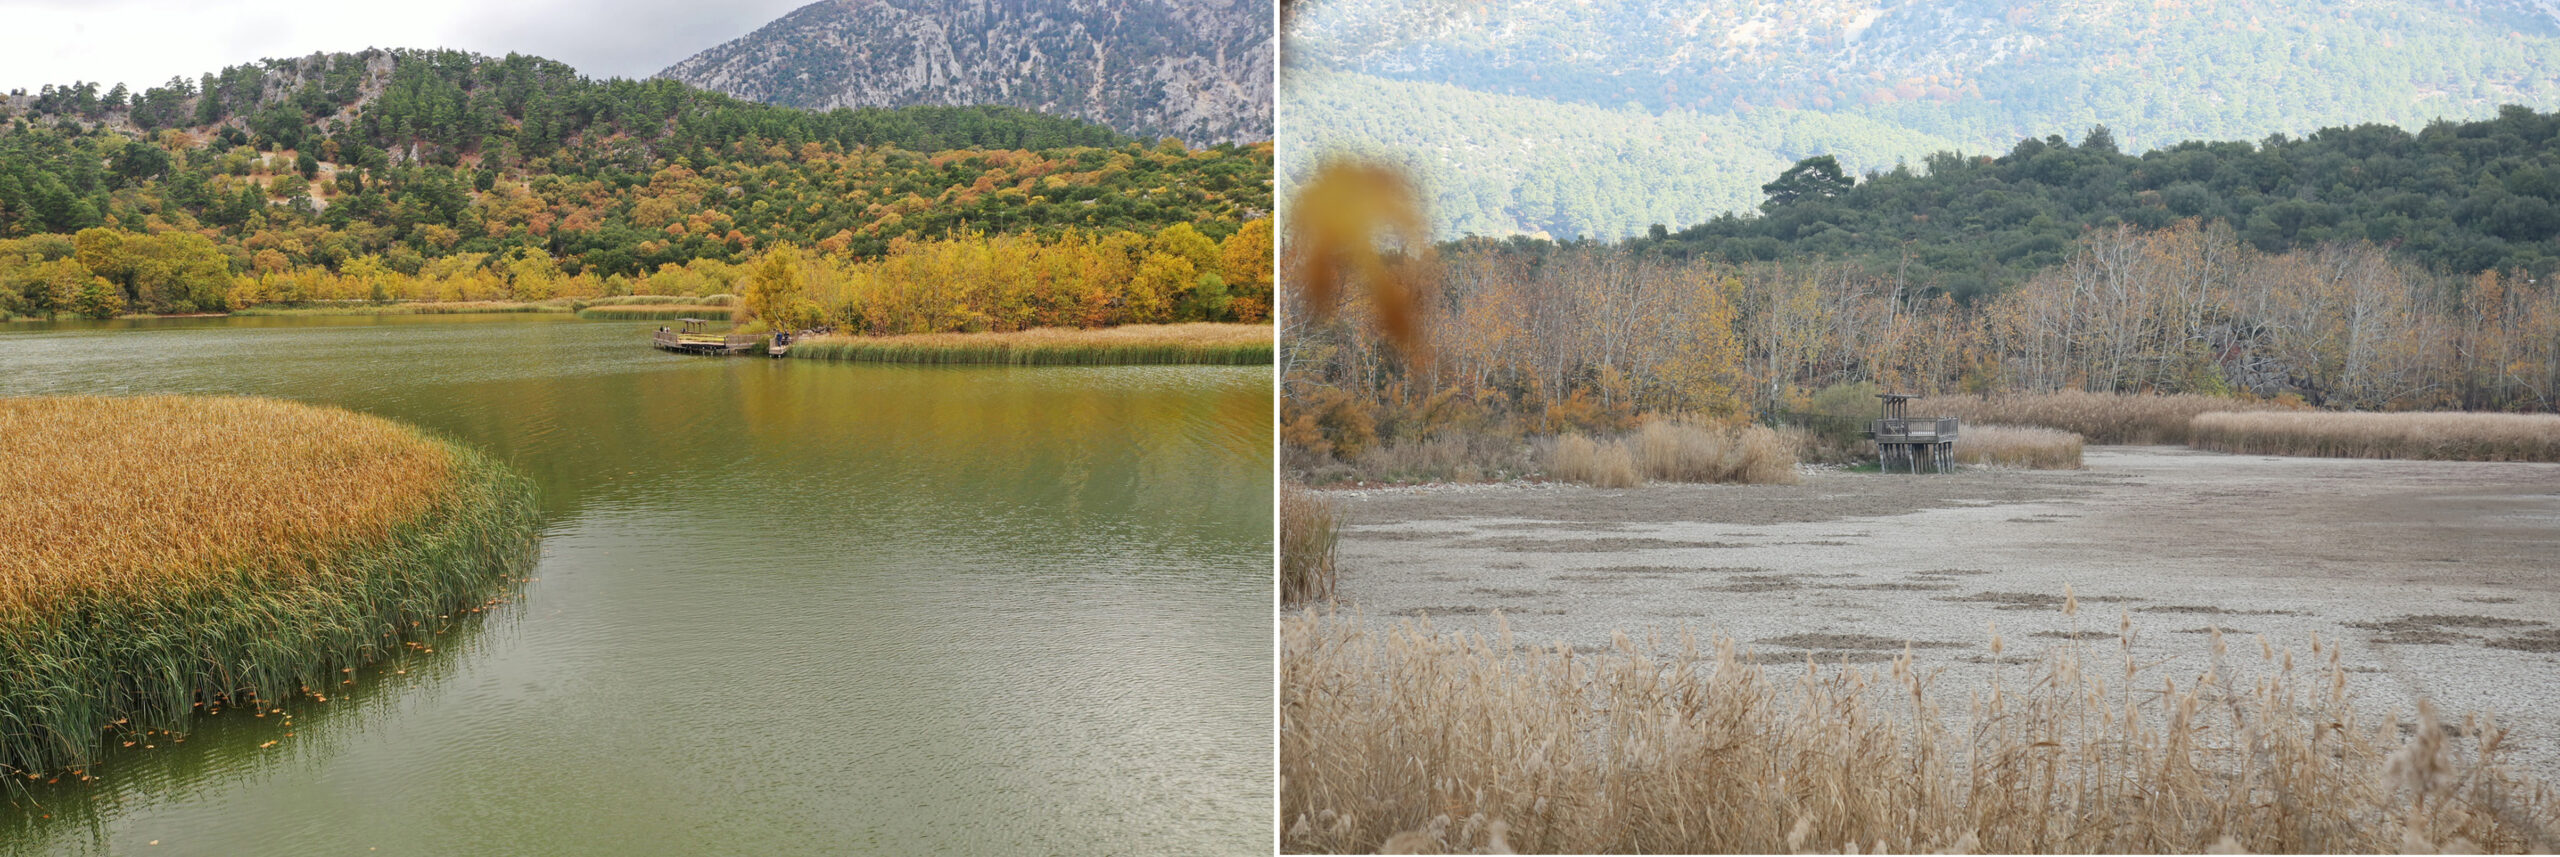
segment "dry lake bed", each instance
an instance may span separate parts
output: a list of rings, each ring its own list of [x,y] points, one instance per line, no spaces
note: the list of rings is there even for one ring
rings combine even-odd
[[[2187,684],[2208,669],[2211,629],[2226,633],[2235,672],[2259,660],[2256,636],[2307,661],[2311,638],[2341,642],[2352,694],[2369,710],[2411,712],[2421,696],[2453,713],[2484,712],[2514,730],[2515,763],[2560,782],[2560,464],[2390,461],[2228,455],[2171,447],[2090,447],[2083,471],[1972,470],[1920,477],[1809,469],[1798,486],[1660,485],[1614,490],[1522,482],[1334,491],[1349,519],[1341,544],[1339,598],[1381,623],[1424,614],[1439,629],[1492,632],[1498,610],[1521,644],[1561,642],[1589,652],[1608,647],[1613,629],[1730,635],[1769,662],[1876,663],[1899,654],[1909,642],[1921,667],[1945,669],[1938,685],[1957,694],[1999,664],[2028,661],[2079,632],[2096,657],[2114,657],[2120,619],[2131,618],[2137,654]],[[2076,618],[2061,611],[2066,585],[2079,596]],[[2000,658],[1989,649],[1993,622],[2006,642]]]

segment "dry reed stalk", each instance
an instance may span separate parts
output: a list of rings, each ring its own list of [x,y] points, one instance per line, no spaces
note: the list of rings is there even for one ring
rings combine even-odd
[[[1932,396],[1910,403],[1910,414],[1961,417],[1968,425],[1980,423],[2046,428],[2077,433],[2093,444],[2176,444],[2188,441],[2188,423],[2195,415],[2216,411],[2282,410],[2281,406],[2232,398],[2190,394],[2162,395],[2093,393],[2075,390],[2041,394],[2013,394],[1993,396],[1961,395]]]
[[[1283,604],[1293,604],[1331,597],[1336,579],[1335,555],[1342,521],[1340,503],[1296,484],[1283,484],[1280,508],[1280,594]]]
[[[2219,845],[2261,851],[2349,853],[2428,849],[2548,850],[2560,825],[2560,803],[2548,786],[2520,781],[2497,762],[2504,731],[2485,721],[2465,722],[2473,752],[2458,752],[2426,713],[2414,740],[2403,740],[2396,718],[2374,718],[2348,705],[2337,647],[2312,646],[2309,670],[2295,670],[2293,652],[2267,645],[2240,678],[2216,633],[2205,675],[2167,676],[2131,655],[2129,616],[2120,655],[2095,659],[2080,642],[2058,647],[2022,677],[1963,690],[1973,704],[1941,708],[1947,694],[1907,651],[1883,670],[1807,666],[1799,677],[1779,678],[1726,640],[1616,636],[1614,647],[1598,654],[1516,644],[1506,622],[1491,636],[1437,632],[1424,620],[1376,631],[1361,617],[1309,610],[1281,620],[1279,776],[1283,851],[1359,853],[1391,846],[1416,852],[1775,853],[1842,850],[1881,853],[2194,852]]]
[[[83,763],[104,728],[180,729],[193,706],[238,696],[275,697],[391,651],[429,622],[482,605],[491,585],[531,564],[535,514],[530,484],[480,455],[383,419],[269,398],[127,397],[0,398],[0,497],[0,533],[0,632],[0,773]]]
[[[2082,465],[2083,441],[2079,435],[2054,429],[1983,424],[1963,426],[1954,450],[1955,459],[1961,464],[2017,467],[2033,469],[2079,469]]]
[[[1601,488],[1628,488],[1641,483],[1641,477],[1632,454],[1623,440],[1595,441],[1576,432],[1557,437],[1548,456],[1547,473],[1552,478],[1563,481],[1582,483]]]
[[[1759,425],[1721,426],[1705,425],[1684,421],[1656,419],[1647,421],[1634,438],[1639,469],[1647,480],[1674,482],[1770,484],[1790,484],[1796,481],[1794,443],[1775,430]]]
[[[2446,412],[2368,413],[2361,412],[2297,412],[2289,413],[2205,413],[2192,418],[2192,442],[2196,447],[2238,453],[2337,457],[2491,461],[2560,462],[2560,415]]]

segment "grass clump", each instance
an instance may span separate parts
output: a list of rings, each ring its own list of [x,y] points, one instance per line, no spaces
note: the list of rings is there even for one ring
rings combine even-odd
[[[1961,418],[1968,433],[1976,423],[2053,429],[2078,434],[2092,444],[2180,444],[2189,442],[2189,421],[2199,414],[2218,411],[2282,411],[2284,407],[2275,403],[2195,394],[2172,395],[2095,393],[2072,390],[2052,393],[1986,396],[1970,395],[1933,396],[1911,402],[1908,412],[1915,416],[1952,416]]]
[[[2295,669],[2293,652],[2266,645],[2232,659],[2215,632],[2208,670],[2171,675],[2132,654],[2128,619],[2121,657],[2093,657],[2084,643],[2061,644],[2015,682],[2003,674],[1949,694],[1907,651],[1879,669],[1807,667],[1798,675],[1771,672],[1727,639],[1633,639],[1622,632],[1599,654],[1517,644],[1504,624],[1491,636],[1437,632],[1424,620],[1377,631],[1360,618],[1308,611],[1281,620],[1279,780],[1284,852],[1559,853],[2141,853],[2219,851],[2339,853],[2550,850],[2560,815],[2549,787],[2522,781],[2499,765],[2506,731],[2481,719],[2445,724],[2422,703],[2414,730],[2350,706],[2337,648],[2314,641],[2308,669]]]
[[[1567,433],[1556,438],[1548,452],[1546,469],[1549,477],[1560,481],[1575,482],[1601,488],[1627,488],[1640,484],[1642,480],[1633,455],[1623,439],[1596,440],[1577,433]]]
[[[789,356],[796,358],[868,362],[947,364],[1080,365],[1199,364],[1226,365],[1268,365],[1274,360],[1273,328],[1269,325],[1197,322],[1165,325],[1126,325],[1104,328],[1041,328],[1005,333],[942,333],[884,336],[823,335],[793,342]]]
[[[2366,412],[2206,413],[2192,418],[2192,444],[2200,448],[2239,453],[2333,457],[2492,461],[2560,462],[2560,415],[2447,412],[2370,413]]]
[[[1797,482],[1795,445],[1775,430],[1761,425],[1715,426],[1669,420],[1652,420],[1644,424],[1634,439],[1638,467],[1645,478],[1656,481],[1706,483],[1787,484]]]
[[[1546,468],[1549,478],[1607,488],[1633,487],[1648,481],[1707,483],[1789,484],[1797,481],[1797,440],[1769,427],[1756,425],[1717,426],[1672,419],[1650,419],[1634,434],[1624,438],[1595,440],[1575,432],[1557,436],[1547,448]]]
[[[1342,511],[1337,502],[1302,486],[1284,483],[1280,505],[1280,594],[1283,604],[1294,604],[1331,597],[1336,580],[1335,553],[1339,542]]]
[[[0,635],[0,773],[31,773],[84,764],[108,730],[179,730],[193,709],[245,699],[283,699],[303,687],[333,685],[339,669],[380,658],[453,613],[481,608],[497,582],[531,565],[536,513],[530,483],[482,455],[384,419],[272,399],[195,397],[0,398],[0,494],[14,499],[0,507]]]
[[[1958,464],[2001,466],[2035,469],[2078,469],[2082,466],[2083,438],[2071,432],[2042,428],[1984,424],[1963,426],[1953,451]]]

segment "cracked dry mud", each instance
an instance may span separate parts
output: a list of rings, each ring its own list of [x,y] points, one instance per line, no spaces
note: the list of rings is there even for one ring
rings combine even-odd
[[[2307,661],[2310,637],[2344,642],[2351,690],[2367,708],[2410,712],[2421,695],[2454,712],[2483,711],[2514,727],[2515,762],[2560,781],[2560,464],[2388,461],[2226,455],[2171,447],[2090,447],[2082,471],[1979,470],[1920,476],[1815,471],[1794,486],[1660,485],[1615,490],[1527,483],[1335,491],[1346,512],[1339,597],[1381,624],[1425,614],[1440,629],[1490,631],[1499,610],[1522,643],[1604,651],[1613,629],[1726,633],[1772,662],[1874,663],[1899,654],[1907,640],[1922,666],[1946,668],[1938,686],[1953,692],[2075,639],[2096,657],[2115,657],[2119,617],[2131,617],[2137,654],[2187,682],[2206,670],[2210,630],[2224,629],[2236,673],[2258,662],[2255,634]],[[2080,597],[2076,619],[2059,610],[2066,584]],[[1988,648],[1993,623],[2008,641],[2000,658]]]

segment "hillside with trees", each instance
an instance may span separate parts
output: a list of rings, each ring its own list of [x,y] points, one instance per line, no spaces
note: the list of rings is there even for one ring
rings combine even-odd
[[[1439,246],[1415,312],[1429,349],[1410,353],[1377,334],[1380,311],[1365,294],[1328,320],[1301,315],[1283,335],[1284,438],[1301,472],[1396,447],[1384,460],[1404,461],[1514,447],[1522,435],[1628,432],[1646,414],[1694,414],[1721,420],[1873,405],[1868,386],[1929,395],[2083,392],[2190,394],[2339,409],[2560,411],[2560,185],[2560,115],[2511,106],[2489,121],[2433,124],[2414,134],[2384,124],[2322,130],[2300,139],[2188,144],[2129,156],[2099,128],[2079,140],[2024,139],[2002,157],[1934,156],[1927,167],[1859,179],[1825,155],[1764,176],[1762,211],[1616,242],[1471,237]]]
[[[1275,43],[1269,3],[1250,0],[1083,0],[1073,3],[1025,0],[824,0],[804,6],[743,37],[703,51],[664,70],[661,75],[701,87],[770,103],[817,109],[942,104],[1004,104],[1092,121],[1148,139],[1170,136],[1197,144],[1270,140]]]
[[[2107,127],[2092,129],[2075,144],[2058,136],[2020,140],[2001,157],[1931,154],[1919,170],[1899,169],[1858,180],[1825,156],[1810,159],[1764,187],[1761,210],[1638,238],[1631,244],[1653,254],[1741,261],[1825,257],[1896,271],[1919,294],[1943,291],[1968,301],[2004,290],[2066,260],[2083,235],[2121,225],[2152,231],[2188,219],[2227,225],[2239,241],[2270,254],[2340,242],[2370,241],[2420,269],[2454,275],[2503,270],[2544,278],[2560,267],[2560,115],[2510,105],[2489,121],[2433,123],[2414,133],[2381,123],[2321,129],[2305,137],[2181,144],[2132,156],[2119,149]]]
[[[373,51],[263,61],[142,90],[77,83],[9,97],[0,129],[0,239],[15,239],[0,261],[0,292],[76,297],[92,287],[63,265],[67,259],[112,286],[129,312],[185,312],[233,309],[236,280],[370,272],[445,280],[477,270],[512,285],[516,269],[554,273],[599,294],[625,294],[646,278],[699,263],[740,264],[784,243],[854,260],[884,258],[903,245],[1013,233],[1052,243],[1189,225],[1209,241],[1224,241],[1271,210],[1271,146],[1141,144],[1098,125],[1003,107],[921,107],[813,112],[746,102],[668,80],[591,80],[556,62],[521,56],[494,58],[450,51]]]
[[[2021,137],[2074,136],[2103,123],[2124,151],[2138,153],[2194,140],[2251,140],[2373,122],[2414,131],[2434,121],[2488,118],[2503,104],[2560,107],[2560,15],[2526,0],[2353,0],[2343,3],[2157,3],[2120,0],[1844,3],[1772,3],[1759,0],[1612,0],[1567,4],[1388,0],[1376,3],[1300,3],[1288,34],[1283,112],[1332,118],[1347,102],[1357,113],[1325,143],[1351,149],[1409,149],[1401,156],[1431,162],[1424,125],[1458,125],[1460,137],[1503,139],[1509,128],[1679,127],[1678,141],[1729,139],[1780,165],[1831,152],[1854,174],[1922,164],[1932,152],[1998,153]],[[1488,217],[1442,235],[1528,233],[1615,239],[1644,231],[1618,213],[1690,204],[1705,189],[1716,212],[1749,210],[1760,201],[1753,186],[1727,180],[1715,156],[1669,164],[1623,158],[1570,132],[1539,141],[1538,161],[1574,164],[1646,194],[1647,182],[1665,178],[1660,196],[1550,214],[1528,207],[1464,203],[1512,195],[1511,175],[1478,165],[1436,171],[1432,196]],[[1374,92],[1417,85],[1438,99],[1458,91],[1513,97],[1447,112],[1435,100],[1381,101]],[[1817,137],[1768,135],[1769,117],[1805,113],[1835,120]],[[1306,164],[1282,164],[1283,180],[1303,176]]]

